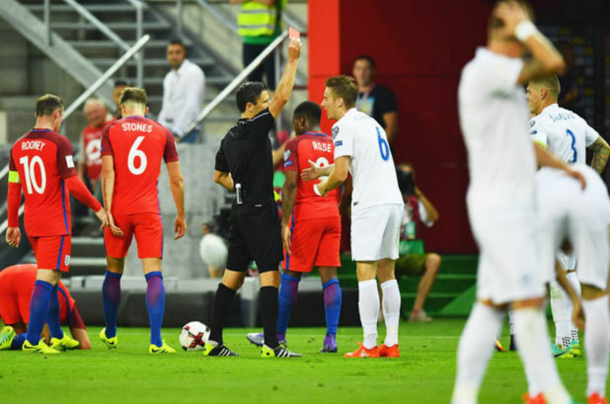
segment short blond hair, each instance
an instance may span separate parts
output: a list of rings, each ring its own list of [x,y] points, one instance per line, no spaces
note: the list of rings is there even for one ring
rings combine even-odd
[[[355,83],[355,79],[353,77],[342,75],[338,76],[330,77],[325,84],[327,88],[331,89],[332,93],[335,98],[342,98],[347,109],[355,107],[358,94],[358,88]]]
[[[545,89],[553,99],[558,99],[561,89],[560,82],[557,75],[552,75],[547,77],[535,80],[530,81],[529,84],[539,89]]]

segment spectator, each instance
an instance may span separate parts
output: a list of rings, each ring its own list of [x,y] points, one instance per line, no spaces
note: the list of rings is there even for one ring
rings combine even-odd
[[[389,89],[376,83],[375,81],[376,67],[376,61],[370,56],[366,55],[362,55],[356,58],[353,67],[353,74],[358,85],[358,96],[356,106],[358,110],[367,114],[375,119],[385,129],[390,146],[393,145],[398,129],[398,107],[396,98],[393,92]]]
[[[158,121],[172,132],[177,141],[184,143],[195,143],[200,129],[198,126],[189,133],[186,133],[187,128],[196,118],[200,111],[205,96],[205,77],[203,71],[196,65],[186,59],[186,52],[184,44],[178,40],[172,40],[167,47],[167,59],[172,69],[166,75],[163,84],[164,92],[162,106]]]
[[[117,80],[114,85],[112,97],[115,104],[116,111],[117,111],[114,117],[117,120],[122,118],[122,115],[120,105],[120,97],[123,91],[127,87],[131,87],[131,83],[126,80]]]
[[[213,233],[211,227],[208,223],[204,222],[202,224],[202,231],[204,235],[200,243],[200,255],[203,261],[208,265],[207,269],[210,278],[222,278],[226,265],[228,253],[228,249],[225,240],[221,237]]]
[[[562,48],[562,52],[566,66],[564,74],[559,77],[561,91],[560,92],[558,102],[559,106],[570,110],[583,117],[585,116],[582,90],[578,84],[578,72],[575,72],[574,68],[575,60],[573,47],[567,42]]]
[[[282,20],[281,15],[286,6],[288,0],[230,0],[230,4],[242,4],[241,10],[238,19],[239,33],[242,37],[243,41],[243,50],[242,55],[244,67],[248,66],[265,48],[281,35],[282,27]],[[274,90],[276,86],[275,69],[275,61],[272,54],[249,76],[248,81],[258,82],[262,82],[263,72],[266,77],[266,84],[269,89]]]
[[[399,246],[399,258],[396,262],[396,273],[397,279],[403,275],[414,276],[422,276],[418,289],[417,294],[409,320],[415,322],[429,322],[433,319],[428,317],[423,308],[427,297],[435,281],[441,265],[441,258],[437,253],[424,253],[424,244],[419,229],[419,223],[431,227],[439,218],[439,213],[433,205],[415,184],[415,172],[411,164],[400,164],[397,168],[399,184],[405,203],[405,208],[401,233],[401,240]]]
[[[100,99],[94,98],[86,100],[83,111],[88,122],[88,126],[84,128],[80,140],[78,165],[77,168],[78,176],[82,182],[89,185],[92,192],[97,193],[101,171],[102,164],[101,155],[101,141],[103,130],[106,124],[111,118],[105,105]]]

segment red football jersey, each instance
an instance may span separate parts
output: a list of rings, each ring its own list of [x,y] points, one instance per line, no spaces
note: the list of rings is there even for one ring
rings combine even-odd
[[[102,138],[102,156],[114,156],[115,182],[112,205],[112,213],[121,215],[141,213],[160,213],[157,184],[160,173],[162,160],[168,163],[178,161],[178,157],[175,140],[171,132],[160,124],[144,117],[135,116],[124,118],[106,126]]]
[[[288,141],[284,154],[284,171],[298,171],[297,191],[293,214],[294,220],[303,220],[315,218],[339,217],[338,204],[341,192],[338,188],[329,192],[325,198],[321,196],[315,187],[323,178],[313,181],[303,181],[300,176],[301,171],[310,167],[309,160],[315,162],[317,166],[322,167],[334,164],[334,146],[333,139],[325,134],[308,132]]]
[[[112,121],[100,127],[87,126],[83,131],[81,145],[82,149],[81,152],[81,156],[85,159],[87,171],[87,176],[92,180],[96,180],[100,177],[102,168],[101,151],[101,141],[104,127],[112,122]]]
[[[32,294],[36,280],[37,268],[36,264],[13,265],[6,268],[0,272],[0,295],[2,295],[2,299],[11,298],[16,302],[29,299]],[[58,293],[60,308],[60,322],[63,324],[68,323],[69,313],[72,312],[75,302],[65,285],[60,280]],[[24,323],[29,324],[29,311],[21,313],[28,318],[23,318]]]
[[[71,233],[71,220],[69,194],[63,180],[77,175],[73,160],[71,144],[67,138],[49,129],[34,129],[16,141],[11,150],[9,167],[10,171],[18,172],[18,180],[21,184],[25,200],[24,220],[27,233],[31,237],[66,235]]]

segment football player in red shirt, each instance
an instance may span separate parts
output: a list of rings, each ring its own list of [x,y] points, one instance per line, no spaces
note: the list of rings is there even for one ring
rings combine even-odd
[[[36,280],[37,265],[31,264],[9,266],[0,272],[0,318],[6,325],[0,333],[0,351],[9,349],[20,350],[26,338],[27,329],[30,313],[30,300]],[[85,324],[81,316],[76,303],[63,283],[59,281],[59,302],[60,324],[68,325],[73,338],[81,344],[77,347],[85,350],[91,347]],[[49,330],[45,327],[42,334],[44,339],[49,339]]]
[[[282,189],[282,236],[284,247],[284,270],[281,276],[281,284],[279,292],[279,312],[277,328],[277,338],[280,343],[286,343],[286,332],[292,309],[297,299],[298,286],[303,273],[310,273],[315,265],[318,269],[323,284],[327,329],[322,352],[337,353],[336,335],[342,300],[342,294],[337,277],[337,268],[340,264],[341,221],[338,206],[340,194],[339,188],[331,191],[328,198],[321,197],[316,188],[318,181],[303,181],[300,177],[300,170],[310,168],[310,161],[321,167],[334,163],[334,145],[332,137],[318,131],[322,112],[318,105],[307,100],[296,107],[293,116],[293,126],[297,136],[287,142],[284,154],[284,167],[286,179]],[[263,334],[248,334],[248,340],[256,345],[263,345]]]
[[[25,229],[38,263],[37,279],[31,296],[28,335],[22,349],[27,352],[52,354],[64,349],[71,349],[78,346],[78,342],[63,333],[59,319],[58,284],[62,273],[69,270],[71,243],[71,222],[69,194],[96,212],[104,228],[107,223],[106,212],[82,182],[78,179],[72,156],[72,147],[68,139],[58,133],[62,121],[64,109],[62,99],[54,95],[46,95],[38,99],[36,109],[36,127],[16,141],[11,150],[9,167],[8,214],[8,227],[5,241],[14,248],[19,245],[21,237],[18,214],[21,198],[22,186],[25,199],[24,216]],[[41,340],[41,332],[45,322],[48,323],[51,336],[51,349]]]
[[[123,118],[105,127],[102,139],[102,185],[104,201],[109,217],[109,226],[106,230],[105,239],[108,266],[103,287],[104,306],[106,325],[99,336],[109,349],[117,347],[116,316],[120,302],[120,279],[124,270],[124,264],[133,236],[136,238],[139,257],[142,261],[147,284],[146,304],[149,316],[151,331],[150,354],[176,352],[161,339],[161,331],[165,302],[165,292],[161,269],[161,261],[163,253],[163,227],[159,204],[157,185],[163,159],[166,163],[172,192],[178,213],[175,223],[175,239],[181,238],[185,233],[187,227],[185,219],[183,180],[174,138],[171,132],[156,122],[144,117],[148,110],[146,91],[128,86],[122,93],[120,103]]]

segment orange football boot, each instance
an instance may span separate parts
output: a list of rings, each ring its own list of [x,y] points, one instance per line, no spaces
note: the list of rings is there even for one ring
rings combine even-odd
[[[347,353],[343,357],[350,358],[378,358],[380,357],[379,348],[376,346],[370,349],[365,348],[363,344],[359,343],[359,347],[356,351]]]
[[[522,399],[525,403],[523,404],[546,404],[546,401],[542,393],[533,398],[528,394],[530,393],[526,393],[522,398]]]
[[[379,348],[379,356],[382,357],[394,358],[398,358],[400,357],[400,353],[398,344],[392,345],[394,346],[389,347],[384,344]]]
[[[606,398],[604,397],[599,397],[601,396],[597,393],[595,393],[588,397],[588,404],[606,404],[608,403]]]

